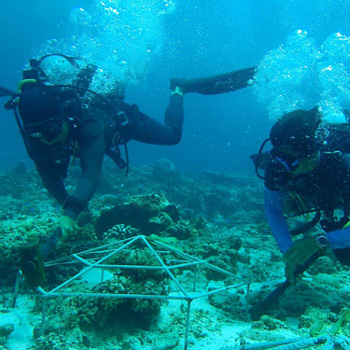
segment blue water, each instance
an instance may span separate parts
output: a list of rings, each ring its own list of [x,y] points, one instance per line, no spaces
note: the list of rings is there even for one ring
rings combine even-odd
[[[213,75],[259,64],[270,51],[286,43],[288,36],[299,29],[308,32],[317,50],[332,33],[350,34],[350,1],[318,0],[300,0],[296,1],[274,0],[265,1],[257,0],[171,0],[105,1],[105,6],[101,9],[101,3],[94,0],[63,0],[51,2],[40,0],[2,3],[0,14],[1,39],[0,74],[0,86],[15,90],[25,64],[45,46],[47,41],[55,39],[65,42],[74,35],[78,43],[84,33],[109,51],[115,43],[119,67],[132,66],[134,74],[141,77],[128,84],[126,92],[126,101],[137,104],[144,113],[161,120],[168,101],[169,91],[169,79],[174,76],[185,77],[195,77]],[[253,168],[248,156],[255,152],[268,133],[273,121],[271,117],[271,106],[268,99],[259,99],[251,87],[237,92],[214,96],[191,94],[185,96],[185,123],[182,143],[173,147],[151,146],[130,142],[131,165],[152,164],[157,158],[168,157],[178,168],[194,170],[207,169],[244,174],[253,174]],[[20,159],[27,159],[21,138],[11,112],[0,109],[0,168],[8,168]],[[94,27],[78,23],[77,12],[81,7],[86,11],[96,11]],[[110,22],[111,15],[120,20],[119,24]]]

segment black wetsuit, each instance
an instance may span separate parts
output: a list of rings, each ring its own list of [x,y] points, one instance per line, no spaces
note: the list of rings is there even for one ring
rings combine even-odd
[[[36,139],[28,138],[31,156],[35,163],[38,171],[46,188],[64,208],[64,214],[75,219],[85,207],[95,192],[100,176],[104,155],[112,144],[112,139],[117,132],[111,122],[111,116],[102,109],[94,107],[83,111],[77,125],[70,126],[69,141],[65,144],[57,144],[49,146]],[[121,127],[120,133],[123,143],[131,140],[135,140],[145,143],[163,145],[173,145],[178,143],[181,139],[184,118],[183,103],[183,96],[174,93],[170,98],[170,102],[166,111],[163,124],[140,112],[136,105],[130,105],[121,101],[118,103],[117,110],[124,112],[128,121],[126,125]],[[71,156],[79,156],[82,174],[73,194],[69,196],[62,181],[65,177]]]

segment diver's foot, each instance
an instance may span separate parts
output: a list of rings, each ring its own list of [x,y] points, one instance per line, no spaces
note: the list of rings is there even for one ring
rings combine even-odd
[[[177,94],[181,96],[185,95],[184,94],[184,93],[180,87],[178,86],[177,86],[173,89],[172,90],[172,95]]]
[[[179,93],[183,95],[189,92],[195,92],[191,90],[191,84],[193,84],[193,80],[188,79],[176,78],[172,78],[170,81],[170,88],[173,92],[174,93]]]

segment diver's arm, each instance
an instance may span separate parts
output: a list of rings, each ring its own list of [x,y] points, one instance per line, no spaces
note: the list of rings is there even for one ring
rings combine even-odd
[[[325,234],[332,249],[340,249],[349,248],[350,246],[350,226],[345,228],[339,229],[329,232]]]
[[[185,79],[175,78],[171,79],[171,89],[175,89],[176,86],[179,86],[182,91],[186,93],[194,92],[206,95],[227,93],[241,89],[249,86],[254,78],[256,67],[251,67],[222,74],[210,77],[201,78],[193,79]]]
[[[101,123],[93,119],[91,119],[83,123],[81,133],[80,131],[79,143],[81,148],[80,153],[80,159],[82,174],[78,182],[75,192],[66,199],[64,206],[64,215],[69,217],[75,220],[81,211],[85,209],[89,201],[93,195],[97,187],[101,172],[105,148],[105,143],[102,123]]]
[[[51,146],[46,145],[40,141],[35,139],[29,138],[28,143],[31,155],[32,158],[36,166],[38,172],[42,180],[43,184],[50,194],[56,199],[58,203],[62,205],[64,201],[68,195],[64,185],[63,179],[66,177],[66,173],[69,160],[69,155],[66,156],[64,150],[59,154],[63,155],[56,160]]]
[[[53,161],[40,161],[34,159],[35,164],[39,174],[45,187],[52,196],[56,199],[59,204],[63,204],[68,195],[64,185],[63,180],[59,172],[55,170],[56,166]]]
[[[34,138],[28,138],[28,143],[31,156],[36,166],[38,172],[45,187],[52,196],[62,205],[64,201],[68,195],[64,185],[63,179],[66,177],[66,173],[67,167],[69,160],[69,154],[66,158],[64,151],[60,153],[64,156],[55,160],[54,153],[51,147]]]
[[[274,191],[269,189],[265,187],[264,195],[265,197],[265,214],[269,224],[271,230],[275,238],[281,252],[283,255],[293,244],[293,243],[289,229],[285,218],[283,214],[283,201],[284,195],[283,191]]]
[[[327,238],[329,246],[333,251],[336,257],[338,258],[339,262],[345,265],[350,266],[350,226],[345,228],[332,231],[325,234]]]

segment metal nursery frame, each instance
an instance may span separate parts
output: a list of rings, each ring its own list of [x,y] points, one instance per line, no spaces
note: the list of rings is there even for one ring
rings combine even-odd
[[[214,270],[228,276],[237,278],[237,276],[227,271],[216,266],[187,254],[175,248],[153,239],[150,239],[143,235],[138,235],[133,237],[111,243],[87,250],[73,255],[67,259],[60,259],[48,262],[45,266],[53,266],[77,263],[82,263],[84,266],[81,271],[63,283],[49,291],[45,291],[42,287],[37,288],[39,292],[44,298],[67,297],[106,298],[150,299],[179,300],[187,302],[186,323],[185,329],[184,350],[188,349],[191,304],[193,300],[211,295],[234,288],[238,288],[243,286],[247,286],[247,295],[250,283],[246,282],[215,289],[207,292],[196,292],[196,274],[198,267],[202,266],[206,268]],[[104,282],[104,269],[112,270],[116,269],[120,270],[127,269],[161,270],[165,271],[178,289],[178,295],[154,295],[132,294],[120,294],[81,292],[80,293],[61,291],[64,287],[80,278],[89,271],[97,268],[102,269],[101,276],[101,282]],[[130,248],[135,242],[144,244],[158,261],[159,265],[155,266],[129,265],[118,265],[104,264],[104,261],[126,248]],[[193,291],[189,292],[183,287],[173,273],[172,270],[192,266],[195,268],[193,282]],[[162,259],[161,255],[170,253],[176,254],[181,260],[174,260],[175,265],[169,265]],[[85,255],[96,254],[97,261],[84,258]],[[44,301],[43,311],[42,326],[44,329],[46,315]],[[114,246],[122,244],[118,248]],[[157,247],[164,250],[156,250]]]

